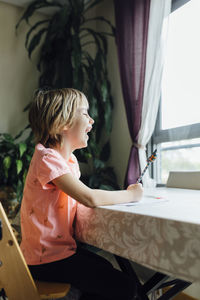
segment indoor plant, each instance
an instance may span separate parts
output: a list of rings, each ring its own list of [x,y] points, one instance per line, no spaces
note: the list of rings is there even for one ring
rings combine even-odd
[[[89,175],[82,178],[90,187],[109,189],[118,188],[113,168],[105,166],[110,154],[110,145],[109,140],[112,124],[112,100],[107,70],[107,36],[114,36],[114,28],[110,22],[102,16],[92,18],[88,17],[88,12],[103,0],[64,0],[60,1],[56,0],[35,0],[29,4],[19,21],[16,27],[17,29],[23,20],[31,26],[27,33],[25,44],[30,58],[35,48],[40,47],[40,52],[37,67],[40,72],[39,87],[49,86],[54,88],[65,87],[71,87],[76,88],[82,91],[87,95],[90,105],[90,114],[95,121],[94,127],[91,133],[88,148],[77,152],[78,160],[88,164],[90,170]],[[39,9],[53,7],[55,8],[54,14],[45,17],[41,15],[41,20],[37,21],[34,25],[30,25],[30,19]],[[103,22],[106,26],[106,31],[96,31],[89,25],[93,22]]]
[[[21,202],[24,184],[28,169],[34,149],[33,139],[31,134],[27,134],[29,130],[27,126],[25,129],[20,132],[17,136],[13,137],[9,134],[3,133],[0,134],[0,200],[5,209],[9,217],[14,217],[18,207],[19,207]]]

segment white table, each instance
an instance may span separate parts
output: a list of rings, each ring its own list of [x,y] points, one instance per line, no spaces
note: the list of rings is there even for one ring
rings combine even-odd
[[[103,206],[93,209],[84,207],[83,205],[78,205],[76,235],[77,239],[83,242],[97,247],[128,259],[162,273],[191,282],[200,281],[200,191],[194,190],[163,188],[145,189],[143,198],[140,203],[129,206],[121,205]]]

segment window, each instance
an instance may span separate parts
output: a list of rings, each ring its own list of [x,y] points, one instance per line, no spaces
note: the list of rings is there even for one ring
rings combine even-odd
[[[158,157],[154,172],[155,171],[157,183],[165,184],[168,177],[169,171],[186,170],[200,170],[200,16],[200,0],[174,0],[172,3],[172,12],[169,19],[169,24],[168,41],[163,75],[161,97],[161,102],[157,120],[156,128],[153,137],[153,144],[158,148]]]

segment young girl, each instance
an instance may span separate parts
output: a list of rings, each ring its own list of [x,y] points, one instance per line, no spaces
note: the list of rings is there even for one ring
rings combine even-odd
[[[21,209],[21,222],[22,236],[21,249],[32,274],[35,279],[47,281],[67,282],[71,284],[82,292],[81,300],[126,300],[133,299],[135,295],[135,284],[126,274],[116,269],[105,259],[89,251],[77,248],[73,230],[77,205],[77,201],[88,207],[95,207],[101,205],[108,205],[125,202],[139,201],[142,196],[142,188],[140,184],[130,185],[127,190],[117,191],[107,191],[89,188],[79,180],[80,174],[78,163],[73,151],[87,146],[88,134],[92,129],[94,121],[88,114],[88,102],[84,94],[74,89],[64,88],[55,90],[41,91],[37,92],[30,108],[29,119],[31,127],[35,136],[36,144],[35,151],[27,175]]]

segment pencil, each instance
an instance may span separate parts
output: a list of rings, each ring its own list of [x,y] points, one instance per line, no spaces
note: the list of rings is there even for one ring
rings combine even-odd
[[[144,169],[139,178],[137,179],[137,183],[140,183],[142,180],[142,178],[148,168],[151,162],[152,163],[157,157],[157,149],[155,149],[153,153],[151,155],[147,160],[147,164]]]

